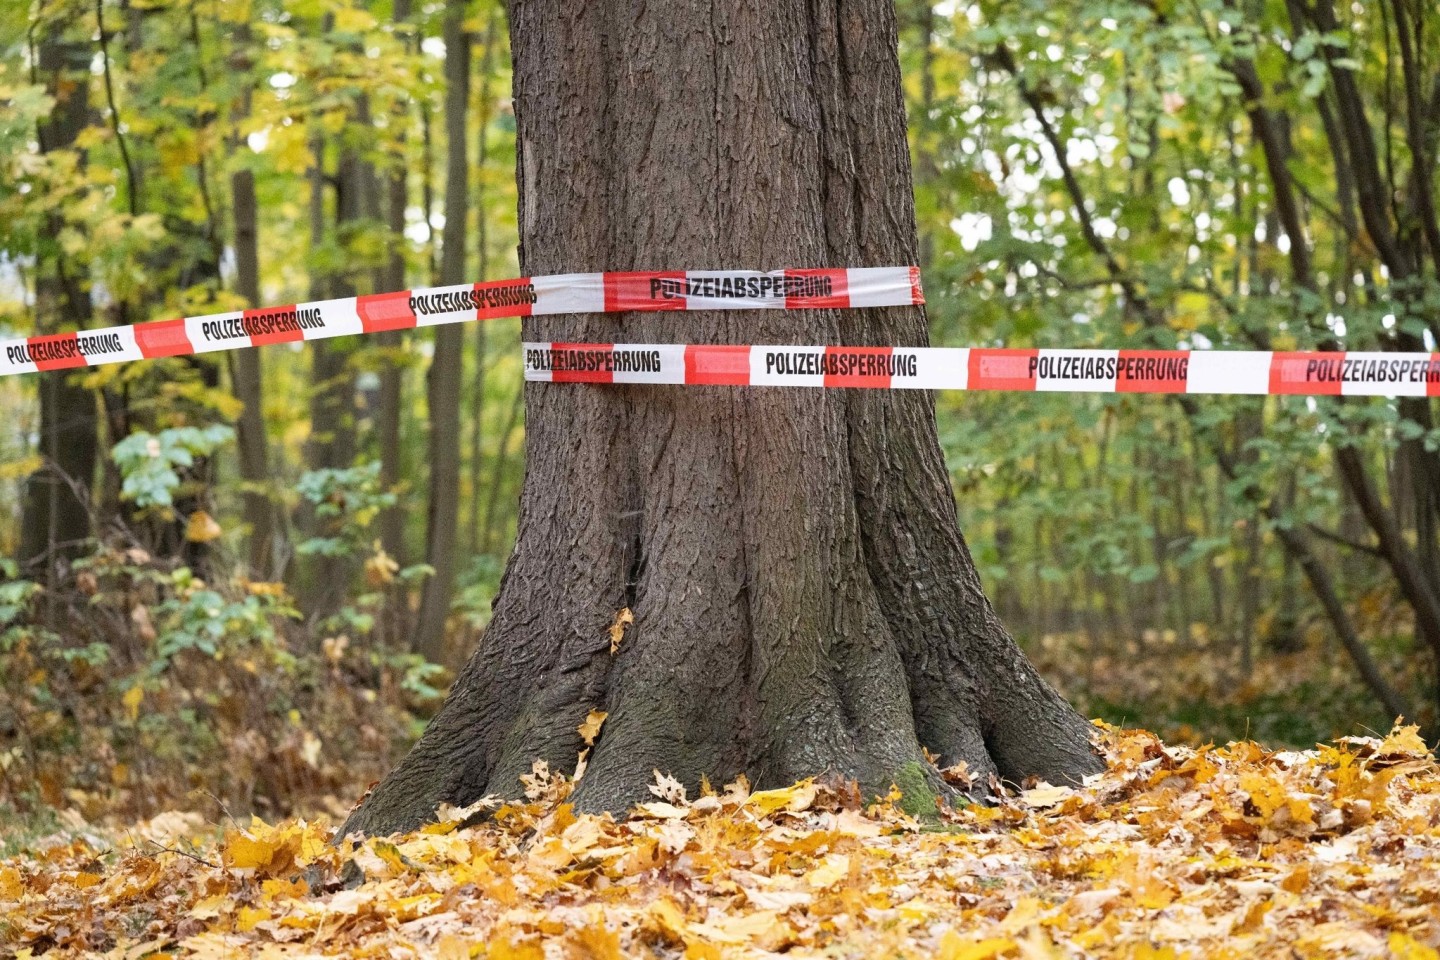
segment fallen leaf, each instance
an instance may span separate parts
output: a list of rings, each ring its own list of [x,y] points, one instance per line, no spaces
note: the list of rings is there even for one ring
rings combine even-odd
[[[608,629],[610,640],[610,652],[612,656],[617,654],[624,635],[625,627],[634,623],[634,616],[631,610],[627,606],[618,612],[614,621]]]
[[[649,792],[663,800],[671,803],[682,804],[687,803],[687,790],[677,779],[667,774],[662,774],[658,769],[653,771],[655,782],[649,786]]]
[[[1030,807],[1038,809],[1044,809],[1057,806],[1077,793],[1073,788],[1066,786],[1054,786],[1047,783],[1043,783],[1035,788],[1021,792],[1019,798],[1021,802]]]
[[[577,730],[586,746],[593,746],[604,722],[608,716],[607,712],[591,709]]]

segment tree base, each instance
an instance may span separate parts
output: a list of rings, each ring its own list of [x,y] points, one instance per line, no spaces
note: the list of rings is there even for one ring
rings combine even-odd
[[[545,470],[585,473],[587,456],[560,457],[562,424],[648,409],[626,388],[531,384],[532,450],[551,452],[530,465],[526,506],[544,491],[581,490],[580,502],[523,511],[521,534],[483,641],[419,744],[348,819],[343,831],[382,834],[415,828],[430,819],[439,803],[466,805],[487,794],[518,797],[536,759],[568,773],[585,746],[578,730],[592,709],[608,714],[572,800],[581,810],[621,812],[646,798],[657,769],[692,788],[746,774],[758,788],[784,786],[808,776],[853,780],[867,796],[885,794],[894,783],[908,796],[947,794],[921,745],[946,766],[964,761],[982,793],[992,777],[1018,783],[1033,777],[1071,783],[1102,768],[1088,725],[1042,680],[1004,630],[985,597],[960,533],[926,397],[891,393],[774,391],[765,402],[794,407],[782,420],[732,409],[732,423],[700,413],[716,402],[743,408],[749,399],[718,389],[666,395],[674,414],[656,470],[588,486]],[[820,424],[832,450],[849,450],[849,457],[794,456],[792,416]],[[746,483],[740,457],[771,469],[787,463],[802,472],[775,485]],[[629,607],[636,619],[612,645],[617,610]],[[543,411],[556,402],[581,408],[558,420]],[[765,450],[767,434],[780,438],[783,449]],[[851,419],[868,423],[864,432],[843,429]],[[621,518],[598,531],[593,518]],[[613,449],[603,433],[595,451]]]

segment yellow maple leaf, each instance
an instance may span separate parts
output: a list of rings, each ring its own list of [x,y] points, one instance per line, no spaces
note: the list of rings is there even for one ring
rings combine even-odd
[[[243,832],[236,831],[228,837],[222,852],[225,866],[241,869],[254,869],[268,864],[273,857],[278,847],[277,843],[256,839]]]
[[[573,955],[578,960],[624,960],[624,955],[621,950],[618,934],[608,929],[603,923],[598,921],[576,929],[571,935],[570,942],[574,948]]]
[[[1419,727],[1415,725],[1401,727],[1397,725],[1382,742],[1377,751],[1378,755],[1384,757],[1402,757],[1425,758],[1429,756],[1429,750],[1424,740],[1419,733]]]
[[[577,732],[587,746],[593,746],[603,724],[608,716],[608,712],[591,709],[584,720],[577,728]]]
[[[850,870],[851,861],[849,856],[840,854],[832,854],[825,857],[819,865],[805,875],[805,882],[815,889],[825,889],[834,885],[847,876]]]
[[[1387,945],[1395,960],[1440,960],[1440,953],[1435,949],[1420,942],[1403,932],[1395,931],[1390,934]]]
[[[260,923],[271,918],[269,911],[262,909],[242,906],[236,914],[236,929],[240,932],[250,932]]]
[[[1009,938],[965,939],[952,928],[942,936],[936,960],[988,960],[1009,951],[1018,949],[1017,942]]]
[[[783,809],[792,812],[802,812],[810,807],[819,793],[812,777],[789,787],[752,793],[746,801],[746,805],[758,809],[763,817]]]
[[[1283,784],[1261,773],[1247,771],[1241,774],[1239,785],[1241,790],[1245,792],[1263,820],[1268,821],[1272,818],[1277,810],[1286,805],[1288,798]]]
[[[648,909],[645,924],[648,928],[656,930],[672,943],[684,943],[687,939],[687,922],[682,911],[672,899],[662,898],[651,903]]]
[[[17,869],[9,866],[0,867],[0,900],[19,900],[23,892],[24,886],[21,875]]]

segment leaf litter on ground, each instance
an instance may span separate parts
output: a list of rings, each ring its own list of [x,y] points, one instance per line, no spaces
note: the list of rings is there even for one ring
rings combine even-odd
[[[566,801],[574,782],[540,764],[525,779],[526,801],[483,800],[468,809],[441,808],[437,822],[413,834],[333,846],[329,818],[228,826],[217,839],[196,814],[169,813],[124,830],[77,828],[0,862],[0,944],[14,957],[199,958],[329,956],[517,960],[610,960],[614,958],[937,957],[946,960],[1071,957],[1440,957],[1440,768],[1413,727],[1398,726],[1383,738],[1344,738],[1308,751],[1270,751],[1251,741],[1200,749],[1166,745],[1152,734],[1096,725],[1109,768],[1080,787],[1030,783],[987,806],[968,806],[918,820],[902,812],[898,791],[862,806],[857,792],[807,781],[779,790],[751,791],[744,780],[690,800],[681,784],[657,771],[654,799],[622,818],[577,814]]]

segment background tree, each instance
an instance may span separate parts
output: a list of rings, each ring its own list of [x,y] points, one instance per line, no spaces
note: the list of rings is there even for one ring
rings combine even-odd
[[[461,394],[463,370],[464,329],[448,324],[434,331],[434,352],[427,382],[430,480],[426,528],[427,560],[433,571],[424,588],[415,635],[415,650],[438,663],[444,656],[445,625],[450,608],[459,542]],[[445,218],[439,280],[442,285],[459,284],[465,281],[468,210],[467,120],[469,109],[471,35],[464,30],[465,3],[461,0],[448,0],[444,20],[446,63],[445,117],[447,142]]]
[[[90,495],[98,458],[97,397],[78,383],[78,377],[63,370],[44,373],[40,387],[40,451],[44,462],[25,482],[23,497],[23,525],[18,558],[26,567],[42,573],[43,581],[55,585],[57,564],[81,554],[93,531]],[[55,155],[74,170],[86,164],[85,151],[73,149],[81,132],[93,120],[86,77],[92,55],[87,43],[66,37],[67,19],[58,16],[35,23],[37,42],[32,82],[41,83],[54,104],[54,113],[37,128],[40,154]],[[61,218],[52,213],[43,218],[44,228],[36,234],[37,249],[36,308],[39,329],[50,332],[87,322],[91,309],[89,290],[83,278],[84,268],[56,239]]]

